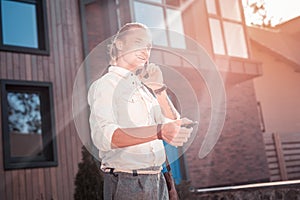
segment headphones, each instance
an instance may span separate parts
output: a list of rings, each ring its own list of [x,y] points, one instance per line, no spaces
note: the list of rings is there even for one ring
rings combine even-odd
[[[117,49],[118,50],[122,50],[123,48],[123,46],[122,41],[118,40],[115,42],[115,45]]]

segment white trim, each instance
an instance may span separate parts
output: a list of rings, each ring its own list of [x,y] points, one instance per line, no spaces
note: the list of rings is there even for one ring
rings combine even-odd
[[[194,189],[192,192],[198,193],[207,192],[219,191],[230,190],[246,189],[251,188],[265,187],[274,186],[286,185],[295,184],[300,184],[300,180],[292,180],[290,181],[279,181],[275,182],[261,183],[252,184],[240,185],[234,186],[218,187],[212,188]]]

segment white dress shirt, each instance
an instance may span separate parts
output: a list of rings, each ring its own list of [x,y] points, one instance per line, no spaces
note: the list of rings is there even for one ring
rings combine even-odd
[[[111,66],[108,73],[103,76],[99,79],[92,83],[88,93],[88,101],[91,111],[89,120],[90,124],[92,141],[99,150],[99,155],[102,165],[101,169],[112,168],[126,170],[131,170],[142,169],[157,166],[161,166],[165,160],[165,153],[163,143],[160,139],[141,144],[123,148],[111,149],[112,135],[117,128],[125,128],[147,126],[163,123],[165,120],[162,114],[161,109],[157,100],[141,82],[137,76],[130,71],[120,67],[115,66]]]

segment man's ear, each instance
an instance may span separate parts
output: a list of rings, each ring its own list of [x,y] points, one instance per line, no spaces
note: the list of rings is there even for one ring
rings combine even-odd
[[[123,48],[123,42],[120,40],[116,40],[115,44],[117,49],[120,50],[124,49]]]

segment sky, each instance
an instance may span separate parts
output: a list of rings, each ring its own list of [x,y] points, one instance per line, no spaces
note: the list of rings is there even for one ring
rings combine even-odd
[[[289,20],[298,16],[300,16],[300,0],[248,0],[250,3],[255,2],[265,2],[265,6],[267,14],[269,17],[273,16],[273,26],[278,24]],[[245,13],[246,18],[251,18],[250,14],[252,10],[246,10]],[[251,21],[252,20],[258,20],[257,17],[252,17]],[[244,5],[247,0],[243,0]]]

